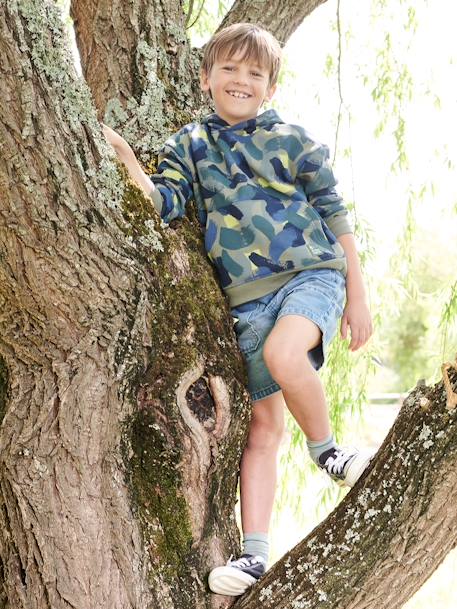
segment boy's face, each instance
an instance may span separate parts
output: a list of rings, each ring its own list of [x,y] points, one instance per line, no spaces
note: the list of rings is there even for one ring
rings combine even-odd
[[[201,87],[203,91],[210,91],[215,105],[217,114],[231,125],[256,117],[260,108],[264,102],[271,99],[276,89],[276,85],[269,87],[269,74],[268,69],[253,62],[242,60],[242,53],[238,53],[231,57],[226,59],[219,58],[212,67],[209,74],[202,72],[201,77]]]

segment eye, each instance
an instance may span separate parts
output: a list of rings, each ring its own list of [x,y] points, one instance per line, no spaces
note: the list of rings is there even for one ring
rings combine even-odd
[[[234,67],[232,66],[223,66],[222,69],[228,71],[233,71],[234,69]]]

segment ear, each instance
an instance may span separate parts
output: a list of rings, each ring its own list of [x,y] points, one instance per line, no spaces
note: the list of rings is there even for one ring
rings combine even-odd
[[[276,83],[270,87],[267,91],[264,100],[264,102],[270,101],[273,97],[277,89],[277,83]]]
[[[200,70],[200,86],[202,91],[206,92],[210,90],[208,74],[204,70]]]

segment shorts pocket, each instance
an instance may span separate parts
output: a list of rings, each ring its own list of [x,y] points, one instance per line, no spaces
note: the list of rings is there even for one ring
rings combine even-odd
[[[256,313],[259,307],[255,309],[244,313],[237,313],[236,316],[238,320],[235,324],[235,330],[237,337],[240,351],[245,355],[254,351],[257,350],[261,340],[260,336],[253,325],[250,321]]]

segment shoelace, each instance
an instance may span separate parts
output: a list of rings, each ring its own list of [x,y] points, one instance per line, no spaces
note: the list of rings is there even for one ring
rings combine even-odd
[[[231,560],[233,556],[233,554],[232,554],[229,559],[227,563],[227,565],[235,566],[240,567],[250,566],[259,562],[258,560],[250,559],[244,557],[240,557],[240,558],[234,561]]]
[[[345,451],[344,449],[340,449],[335,452],[335,456],[330,456],[325,462],[324,466],[331,474],[336,475],[341,475],[347,462],[356,454],[350,451]]]

